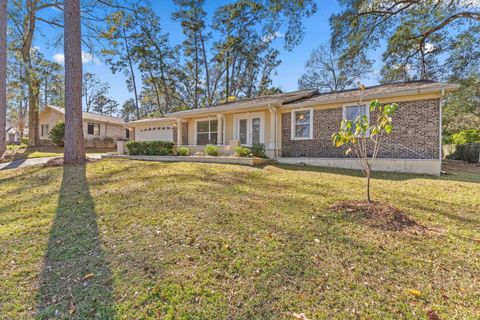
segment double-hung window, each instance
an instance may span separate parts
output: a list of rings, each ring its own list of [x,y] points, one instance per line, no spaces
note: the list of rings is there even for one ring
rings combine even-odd
[[[352,121],[352,131],[355,132],[356,128],[355,123],[354,123],[357,118],[360,117],[366,116],[369,121],[369,109],[367,105],[353,105],[351,106],[345,106],[343,110],[343,117],[344,119]]]
[[[313,137],[313,109],[306,109],[304,110],[293,110],[291,115],[292,117],[292,129],[291,127],[292,133],[291,137],[293,140],[312,139]]]
[[[100,134],[100,124],[96,123],[88,123],[87,134],[92,135],[99,136]]]
[[[42,124],[41,127],[41,137],[47,137],[49,133],[49,124]]]
[[[200,120],[202,121],[197,121],[196,126],[196,144],[198,145],[217,144],[218,132],[218,120]]]

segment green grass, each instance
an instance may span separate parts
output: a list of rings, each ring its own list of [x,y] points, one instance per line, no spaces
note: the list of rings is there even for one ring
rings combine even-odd
[[[102,160],[83,167],[49,168],[34,167],[0,172],[0,319],[295,319],[292,313],[303,313],[310,319],[427,319],[427,312],[432,309],[443,319],[478,319],[480,307],[480,172],[457,172],[440,178],[397,174],[376,174],[372,182],[375,199],[393,204],[423,225],[439,231],[426,233],[392,232],[373,228],[330,211],[327,207],[339,200],[364,198],[364,180],[354,171],[318,169],[289,166],[270,166],[255,168],[228,165],[142,162],[123,160]]]

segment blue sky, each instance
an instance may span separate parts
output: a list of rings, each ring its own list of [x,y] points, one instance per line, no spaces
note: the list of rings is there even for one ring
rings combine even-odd
[[[280,88],[284,91],[292,91],[297,89],[297,82],[304,71],[304,66],[313,49],[317,48],[320,44],[328,42],[330,34],[329,18],[331,14],[340,11],[337,1],[318,1],[317,5],[318,9],[317,13],[309,18],[304,19],[305,36],[301,44],[292,51],[288,51],[283,48],[283,38],[276,39],[275,46],[280,50],[282,63],[277,69],[276,73],[273,77],[273,85]],[[102,81],[110,83],[111,87],[110,94],[113,98],[122,103],[133,96],[126,87],[124,74],[112,74],[109,67],[102,61],[101,57],[92,57],[87,54],[85,57],[84,71],[92,72],[96,74]],[[160,17],[163,30],[170,34],[170,40],[173,45],[179,44],[183,41],[184,37],[179,23],[171,21],[171,13],[176,9],[171,0],[154,0],[153,8]],[[38,36],[36,43],[47,58],[54,60],[58,60],[62,53],[62,48],[56,48],[48,45],[48,41],[44,37]],[[212,15],[216,7],[232,1],[206,0],[206,9],[208,14]],[[363,81],[368,85],[378,82],[373,78]],[[374,66],[374,71],[380,68],[378,62]],[[378,58],[378,55],[373,54],[372,58]]]

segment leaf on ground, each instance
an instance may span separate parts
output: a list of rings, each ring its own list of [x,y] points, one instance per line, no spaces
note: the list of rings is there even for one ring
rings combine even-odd
[[[86,274],[82,279],[83,281],[88,280],[94,277],[95,275],[92,273],[88,273],[90,274]]]
[[[409,289],[405,291],[407,292],[407,293],[412,295],[416,297],[420,297],[422,294],[420,290],[413,289]]]

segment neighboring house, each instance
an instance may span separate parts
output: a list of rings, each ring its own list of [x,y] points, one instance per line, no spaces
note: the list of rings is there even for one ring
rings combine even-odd
[[[20,142],[20,135],[18,131],[15,127],[9,126],[7,123],[6,132],[6,143],[9,144],[19,144]]]
[[[129,132],[125,125],[126,124],[123,119],[116,117],[97,114],[95,113],[83,112],[83,128],[85,141],[87,147],[114,147],[117,140],[125,140],[129,138]],[[40,112],[39,119],[39,128],[40,140],[44,143],[49,143],[49,133],[58,121],[64,121],[65,115],[65,110],[62,108],[51,106],[47,106]]]
[[[238,144],[249,146],[255,143],[263,143],[269,156],[282,163],[303,164],[348,168],[358,168],[355,160],[345,154],[345,148],[336,148],[331,141],[332,134],[338,131],[343,118],[354,120],[359,114],[365,114],[370,117],[368,105],[371,100],[377,99],[382,103],[398,103],[399,107],[394,117],[394,128],[391,134],[383,139],[374,170],[436,174],[440,174],[441,166],[441,129],[442,99],[443,95],[457,89],[457,85],[428,81],[414,82],[367,87],[363,90],[346,90],[341,92],[320,94],[316,91],[299,91],[236,101],[206,108],[183,111],[168,114],[166,118],[148,119],[127,123],[135,132],[135,140],[164,140],[173,141],[178,145],[186,145],[193,151],[201,151],[207,143],[219,145],[221,153],[232,154]]]

